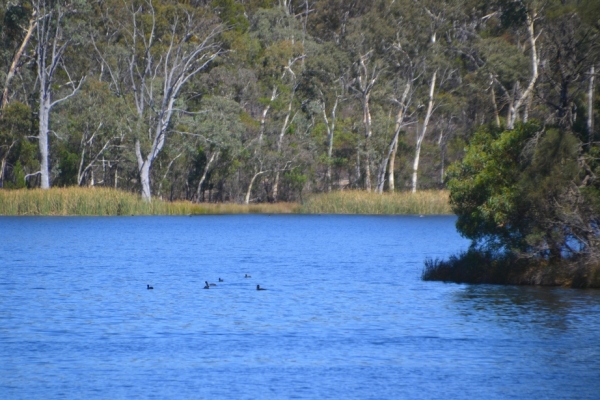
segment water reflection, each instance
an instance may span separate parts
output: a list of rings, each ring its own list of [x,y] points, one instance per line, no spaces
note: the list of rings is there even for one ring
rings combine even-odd
[[[460,314],[466,317],[476,315],[477,318],[497,324],[499,328],[511,330],[516,329],[525,329],[530,330],[542,327],[549,330],[566,331],[570,329],[578,329],[583,317],[589,317],[589,313],[600,312],[600,291],[594,290],[576,290],[560,288],[508,286],[492,285],[468,285],[452,294],[453,302]]]

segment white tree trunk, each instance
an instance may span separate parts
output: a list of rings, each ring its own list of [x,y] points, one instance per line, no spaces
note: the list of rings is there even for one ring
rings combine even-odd
[[[326,110],[325,103],[322,104],[323,116],[327,128],[328,136],[327,161],[327,169],[326,173],[327,185],[327,191],[331,193],[332,187],[332,156],[334,140],[334,133],[336,121],[336,111],[338,104],[339,99],[336,95],[336,99],[331,112],[331,124],[327,116]]]
[[[281,155],[282,146],[284,137],[289,125],[292,108],[296,87],[294,87],[292,91],[291,96],[286,115],[285,119],[278,138],[277,147],[277,151],[278,155]],[[278,195],[278,188],[280,176],[280,168],[277,168],[275,175],[274,183],[272,191],[273,201],[277,203]]]
[[[372,121],[369,104],[370,97],[368,93],[364,99],[363,110],[364,114],[365,134],[365,188],[367,192],[371,192],[372,188],[371,181],[371,172],[370,143],[370,139],[372,135]]]
[[[405,114],[407,106],[407,100],[411,87],[411,81],[408,81],[399,104],[399,109],[397,115],[396,115],[394,135],[391,141],[386,154],[380,165],[376,190],[377,193],[382,194],[384,188],[386,172],[387,170],[388,182],[390,192],[394,192],[394,180],[393,176],[394,170],[394,161],[397,151],[400,131],[403,126]]]
[[[593,65],[590,69],[590,79],[588,91],[588,119],[587,123],[588,131],[588,145],[592,145],[591,144],[593,140],[594,130],[594,88],[595,72],[595,68]]]
[[[180,19],[175,16],[168,23],[168,28],[171,32],[170,39],[159,44],[164,47],[164,55],[158,58],[152,57],[158,39],[156,29],[156,13],[151,1],[147,3],[147,8],[139,8],[134,5],[130,8],[131,18],[131,30],[124,29],[121,33],[128,40],[130,54],[127,59],[129,76],[139,121],[148,120],[152,121],[148,127],[150,148],[147,154],[142,154],[140,139],[136,138],[135,147],[142,198],[146,201],[151,201],[151,170],[153,163],[164,147],[172,117],[175,112],[175,102],[182,88],[196,75],[205,69],[222,51],[220,45],[215,40],[221,32],[221,25],[216,25],[208,32],[201,28],[192,14],[188,14],[186,19]],[[141,29],[141,20],[147,22],[145,28]],[[149,108],[153,111],[153,116],[146,115]],[[195,38],[194,42],[189,41],[190,36]],[[153,89],[160,84],[161,90]]]
[[[196,194],[196,202],[200,202],[201,195],[202,191],[202,187],[206,179],[209,170],[212,164],[218,157],[218,151],[214,151],[216,152],[213,152],[204,169],[203,174],[198,184]]]
[[[60,99],[52,101],[52,95],[55,73],[59,66],[65,67],[62,61],[64,53],[71,40],[63,37],[62,21],[65,17],[66,10],[62,9],[60,4],[53,6],[40,1],[33,1],[34,15],[42,15],[35,25],[36,34],[36,62],[39,87],[39,97],[40,101],[38,114],[39,124],[38,142],[40,153],[40,163],[41,189],[50,189],[49,144],[50,120],[50,112],[53,107],[75,95],[80,88],[85,78],[81,79],[76,87],[72,81],[68,83],[73,88],[71,93]]]
[[[9,93],[9,89],[10,83],[14,76],[16,72],[19,61],[32,35],[37,24],[37,14],[35,10],[34,10],[30,19],[28,28],[25,36],[19,48],[13,57],[13,61],[6,77],[2,98],[0,109],[4,109],[8,103]]]
[[[258,171],[260,172],[256,172],[251,179],[250,183],[249,183],[245,198],[244,204],[249,204],[253,185],[257,177],[266,172],[268,171]]]
[[[537,38],[535,34],[535,25],[536,13],[532,16],[530,12],[527,12],[527,26],[529,35],[529,39],[531,50],[532,75],[528,86],[521,96],[520,94],[515,92],[515,94],[518,98],[513,102],[511,100],[509,107],[509,112],[507,120],[507,128],[510,130],[514,129],[514,125],[518,116],[518,111],[525,101],[531,96],[539,75],[538,68],[539,64],[536,44]]]
[[[40,94],[39,116],[39,127],[38,142],[40,154],[40,162],[41,184],[41,189],[50,189],[49,154],[49,143],[48,138],[49,128],[50,100],[50,93],[47,94],[42,91]]]
[[[417,191],[418,181],[418,172],[420,156],[421,147],[426,134],[428,125],[433,112],[434,102],[435,87],[437,74],[437,69],[433,75],[430,87],[429,102],[428,107],[422,128],[422,131],[418,134],[416,146],[415,151],[415,156],[413,164],[412,185],[412,193],[415,193]]]

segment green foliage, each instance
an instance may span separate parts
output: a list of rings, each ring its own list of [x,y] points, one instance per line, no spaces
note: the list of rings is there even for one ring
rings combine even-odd
[[[464,159],[451,167],[448,174],[448,183],[451,205],[458,216],[457,227],[461,234],[470,239],[475,247],[481,245],[492,250],[508,250],[534,255],[540,255],[560,258],[566,251],[575,252],[574,246],[580,249],[591,243],[580,235],[581,227],[568,221],[568,216],[575,212],[580,198],[571,192],[574,184],[579,181],[578,153],[579,143],[572,134],[556,128],[544,129],[535,123],[520,124],[513,130],[503,130],[493,127],[483,127],[475,133],[467,149]]]
[[[26,186],[25,178],[25,174],[22,166],[20,161],[18,160],[15,165],[12,172],[13,178],[13,182],[9,182],[5,185],[7,189],[18,189],[25,188]]]

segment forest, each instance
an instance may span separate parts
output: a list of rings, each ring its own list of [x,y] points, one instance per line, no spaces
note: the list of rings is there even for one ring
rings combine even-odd
[[[0,80],[2,84],[0,124],[0,185],[3,189],[78,186],[100,186],[138,193],[145,199],[243,203],[297,201],[305,194],[355,189],[378,193],[447,188],[448,166],[464,158],[471,139],[482,129],[510,130],[533,122],[537,128],[518,145],[533,147],[550,127],[568,135],[574,154],[576,188],[595,190],[599,149],[597,72],[600,67],[600,2],[593,0],[135,0],[2,0],[0,11]]]

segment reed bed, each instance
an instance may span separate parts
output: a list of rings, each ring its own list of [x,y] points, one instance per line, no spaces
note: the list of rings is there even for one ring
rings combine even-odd
[[[449,204],[449,192],[442,190],[430,190],[413,193],[407,192],[379,194],[360,191],[350,191],[334,192],[312,196],[300,207],[300,212],[310,214],[384,214],[393,215],[397,214],[404,215],[447,215],[453,213]]]
[[[298,211],[299,205],[292,203],[262,204],[243,205],[235,204],[216,204],[208,203],[196,204],[189,202],[169,202],[155,199],[150,203],[143,201],[138,195],[127,192],[106,188],[88,188],[71,187],[67,188],[52,188],[48,190],[35,189],[31,190],[24,189],[18,190],[0,190],[0,215],[11,216],[34,216],[38,215],[55,216],[108,216],[131,215],[190,215],[262,213],[266,214],[285,213],[293,213]]]
[[[67,188],[7,190],[0,190],[0,215],[23,216],[32,215],[71,216],[168,215],[246,214],[288,214],[293,213],[316,214],[396,214],[417,215],[452,214],[448,202],[448,193],[444,191],[424,191],[415,193],[377,194],[358,191],[345,191],[311,196],[304,204],[290,203],[263,203],[246,205],[229,203],[194,203],[181,201],[171,202],[155,199],[150,203],[143,201],[137,194],[106,188],[88,188],[71,187]]]

